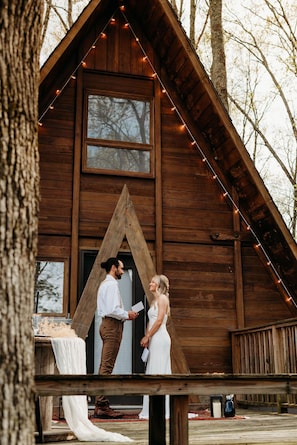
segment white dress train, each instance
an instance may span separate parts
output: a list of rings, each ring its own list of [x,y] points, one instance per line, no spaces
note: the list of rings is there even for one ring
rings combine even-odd
[[[88,418],[88,413],[87,396],[63,396],[62,401],[65,418],[69,427],[73,432],[79,441],[116,442],[133,442],[133,440],[118,433],[109,432],[94,425]],[[51,341],[58,369],[61,374],[86,374],[86,361],[85,342],[80,338],[75,337],[63,338],[52,338]]]

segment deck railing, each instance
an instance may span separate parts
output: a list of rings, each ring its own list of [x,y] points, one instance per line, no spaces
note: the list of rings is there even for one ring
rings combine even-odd
[[[270,325],[266,325],[258,327],[232,331],[232,349],[233,371],[236,374],[272,374],[297,373],[297,319],[291,319]],[[237,396],[237,402],[241,404],[252,405],[278,405],[279,412],[283,406],[297,405],[297,398],[296,394],[292,394],[288,395],[284,398],[276,395],[265,395],[261,394],[255,395],[243,394]]]
[[[140,395],[147,394],[150,398],[150,408],[148,438],[148,445],[166,445],[166,431],[165,400],[166,394],[170,395],[170,412],[169,429],[170,445],[189,445],[189,435],[188,414],[189,396],[194,395],[229,394],[237,394],[244,391],[251,394],[259,392],[267,394],[277,394],[281,395],[292,394],[297,394],[297,374],[289,375],[231,375],[219,374],[198,374],[146,375],[142,374],[118,375],[35,375],[35,385],[37,398],[44,396],[73,395]],[[43,441],[44,439],[42,424],[42,416],[38,415],[39,422],[38,426],[39,436],[38,440]],[[36,413],[39,413],[39,404],[36,404]]]

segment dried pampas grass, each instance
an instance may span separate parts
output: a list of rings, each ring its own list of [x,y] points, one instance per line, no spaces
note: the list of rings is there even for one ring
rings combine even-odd
[[[74,330],[71,326],[63,322],[59,322],[59,323],[52,321],[47,318],[44,318],[39,322],[38,329],[39,334],[54,338],[63,337],[77,337],[77,335]]]

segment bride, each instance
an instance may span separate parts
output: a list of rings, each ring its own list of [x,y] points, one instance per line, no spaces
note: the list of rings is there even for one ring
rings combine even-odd
[[[170,313],[169,294],[169,279],[164,275],[155,275],[150,281],[149,288],[154,297],[148,313],[149,322],[148,323],[145,335],[141,340],[141,346],[149,349],[148,359],[145,374],[171,374],[171,363],[170,356],[171,340],[166,327],[168,317]],[[149,419],[149,398],[146,394],[143,398],[143,406],[139,416],[140,419]],[[169,399],[166,395],[166,418],[169,418]]]

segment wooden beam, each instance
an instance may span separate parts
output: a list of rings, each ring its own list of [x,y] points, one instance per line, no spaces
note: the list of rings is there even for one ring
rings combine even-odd
[[[95,395],[99,394],[108,395],[178,395],[182,396],[191,395],[234,394],[297,394],[297,374],[273,374],[269,375],[257,374],[198,374],[182,375],[178,374],[166,375],[146,375],[142,374],[124,375],[91,375],[39,375],[35,376],[35,388],[38,396],[81,395]]]
[[[237,328],[245,328],[245,311],[243,276],[242,256],[241,241],[238,239],[234,239],[234,262],[235,290],[236,304],[236,308]],[[240,226],[241,222],[239,213],[233,211],[233,225],[236,232],[240,232]],[[232,194],[233,199],[238,205],[238,197],[236,192],[233,187]]]
[[[125,233],[141,282],[146,296],[149,303],[152,302],[153,297],[149,289],[149,284],[152,277],[157,274],[148,248],[132,202],[129,195],[127,198],[126,209]]]
[[[80,201],[79,197],[80,195],[80,181],[81,177],[80,173],[81,159],[81,143],[82,113],[78,112],[83,106],[83,101],[82,72],[82,68],[77,70],[76,91],[76,106],[75,127],[74,152],[74,158],[72,182],[73,182],[72,197],[72,207],[71,230],[71,258],[70,269],[71,267],[70,276],[70,291],[69,306],[66,313],[70,312],[70,317],[73,317],[77,303],[77,280],[78,276],[79,236],[79,223]]]
[[[162,115],[161,108],[161,97],[162,95],[160,82],[155,78],[155,98],[154,103],[155,111],[154,115],[155,123],[154,127],[155,145],[155,218],[155,241],[156,269],[160,274],[163,269],[163,205],[162,174],[161,135],[161,120],[160,116]]]

